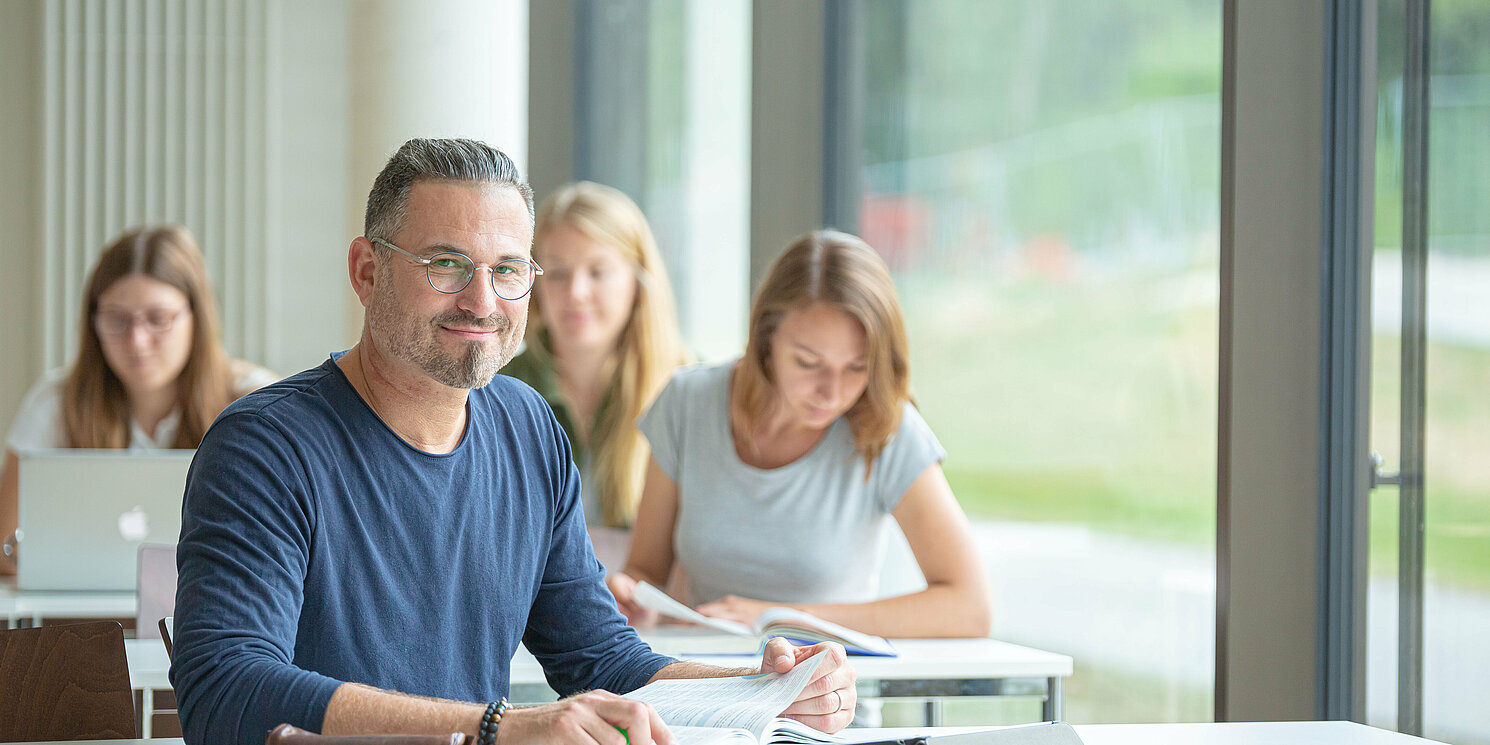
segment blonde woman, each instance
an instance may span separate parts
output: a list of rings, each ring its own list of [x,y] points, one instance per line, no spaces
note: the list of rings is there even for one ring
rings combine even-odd
[[[636,204],[619,190],[591,182],[578,182],[561,188],[541,205],[535,227],[533,256],[545,270],[532,295],[525,350],[501,372],[529,383],[544,396],[570,439],[583,482],[582,500],[599,556],[610,567],[625,557],[625,531],[633,522],[648,459],[648,446],[633,424],[686,357],[679,331],[670,284],[648,222]]]
[[[220,342],[215,302],[200,250],[191,234],[182,226],[166,225],[133,229],[116,238],[99,257],[84,292],[78,352],[71,366],[46,375],[27,395],[10,429],[0,483],[0,534],[9,538],[17,526],[19,450],[48,448],[195,449],[217,414],[235,398],[278,379],[266,369],[227,356]],[[14,573],[14,562],[8,551],[0,560],[0,573]]]
[[[654,620],[632,601],[637,579],[661,585],[678,564],[688,577],[688,602],[706,615],[749,623],[767,606],[788,605],[855,629],[888,637],[977,637],[990,633],[991,597],[967,522],[939,466],[945,454],[910,398],[907,340],[893,282],[882,260],[860,238],[821,230],[799,238],[773,263],[752,305],[746,354],[734,363],[688,369],[677,374],[640,422],[653,453],[625,569],[608,580],[621,608],[636,625]],[[919,592],[879,600],[876,594],[889,519],[901,527],[928,586]]]

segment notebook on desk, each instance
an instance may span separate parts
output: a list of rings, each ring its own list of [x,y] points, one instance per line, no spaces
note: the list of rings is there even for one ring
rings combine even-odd
[[[179,536],[182,499],[187,471],[195,451],[143,451],[66,449],[19,452],[19,510],[17,588],[21,590],[82,590],[86,591],[135,590],[137,572],[137,551],[142,542],[175,544]]]
[[[918,731],[907,727],[903,736],[877,737],[873,735],[855,739],[853,729],[841,731],[840,736],[845,745],[1082,745],[1082,741],[1073,728],[1065,722],[1042,722],[1032,724],[967,731],[939,732],[935,729]]]

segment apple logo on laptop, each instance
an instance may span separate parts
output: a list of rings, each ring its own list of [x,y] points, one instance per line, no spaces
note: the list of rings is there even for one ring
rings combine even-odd
[[[140,505],[136,505],[134,508],[119,515],[117,522],[120,535],[127,541],[142,542],[147,538],[149,532],[147,516]]]

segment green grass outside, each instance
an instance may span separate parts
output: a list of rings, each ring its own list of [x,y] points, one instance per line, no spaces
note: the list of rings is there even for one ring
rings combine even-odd
[[[1428,508],[1425,524],[1425,563],[1428,582],[1490,592],[1490,498],[1485,494],[1462,494],[1429,489],[1426,497]],[[1395,576],[1397,572],[1399,538],[1398,503],[1396,490],[1386,489],[1373,494],[1370,501],[1371,512],[1369,565],[1373,576]]]
[[[1214,299],[1176,300],[1214,280],[1213,269],[1208,276],[1068,283],[1035,278],[997,283],[972,272],[954,277],[899,277],[913,344],[913,383],[919,407],[950,453],[944,467],[957,498],[972,517],[985,519],[1084,524],[1099,530],[1157,541],[1205,546],[1214,545],[1218,322]],[[1490,426],[1490,351],[1434,342],[1429,350],[1427,567],[1430,581],[1466,588],[1490,589]],[[1152,677],[1082,663],[1066,686],[1067,718],[1074,722],[1205,721],[1213,716],[1210,685],[1188,687]],[[1395,468],[1399,346],[1393,336],[1374,339],[1371,442]],[[1396,490],[1382,489],[1370,497],[1370,562],[1373,575],[1396,573]],[[1029,721],[1039,713],[1037,700],[975,700],[947,702],[943,713],[947,724],[1004,724]],[[885,706],[886,725],[919,723],[923,708],[900,702]]]
[[[1217,318],[1214,301],[1177,302],[1210,279],[1200,276],[1115,280],[1086,284],[1036,278],[998,283],[985,278],[909,276],[899,278],[913,341],[913,384],[921,410],[949,452],[944,468],[964,510],[976,518],[1087,524],[1108,532],[1179,543],[1213,544],[1215,536],[1216,384]],[[1428,572],[1432,581],[1470,588],[1490,589],[1490,426],[1490,350],[1434,342],[1429,348],[1427,515]],[[1397,340],[1380,334],[1374,341],[1372,442],[1392,468],[1396,461]],[[1396,490],[1384,489],[1372,495],[1371,559],[1373,571],[1387,571],[1395,564]]]
[[[1135,491],[1120,478],[1107,476],[1097,470],[991,471],[958,468],[950,465],[946,470],[948,479],[965,510],[973,516],[1028,522],[1080,523],[1093,525],[1141,538],[1192,544],[1213,542],[1215,527],[1214,512],[1188,506],[1180,499],[1151,499],[1153,491]]]

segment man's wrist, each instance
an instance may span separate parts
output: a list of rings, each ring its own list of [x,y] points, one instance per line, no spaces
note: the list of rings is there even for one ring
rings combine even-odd
[[[502,696],[499,700],[487,704],[477,731],[477,739],[475,745],[495,745],[499,727],[506,712],[510,708],[506,698]]]

